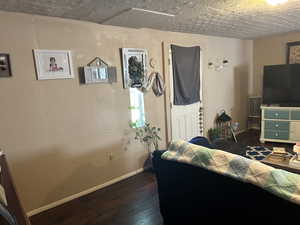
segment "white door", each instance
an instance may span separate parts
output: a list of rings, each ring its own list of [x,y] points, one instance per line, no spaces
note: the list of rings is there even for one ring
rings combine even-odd
[[[179,140],[179,139],[187,141],[194,137],[199,136],[203,136],[203,121],[202,88],[203,84],[202,80],[202,52],[200,49],[200,98],[200,102],[189,105],[184,106],[180,105],[174,105],[173,102],[174,98],[173,87],[173,81],[172,58],[172,53],[170,48],[169,52],[170,80],[170,99],[171,105],[170,103],[171,111],[171,134],[172,140]]]

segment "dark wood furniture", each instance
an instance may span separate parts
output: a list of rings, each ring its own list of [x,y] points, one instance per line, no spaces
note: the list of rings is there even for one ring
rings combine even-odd
[[[15,187],[6,159],[5,155],[0,151],[0,165],[1,169],[0,178],[0,184],[3,186],[5,193],[7,201],[7,205],[6,207],[10,214],[16,219],[17,223],[17,225],[30,225],[30,222],[26,215],[24,210],[22,206],[16,190]],[[8,223],[4,218],[0,216],[0,224],[8,225]]]
[[[289,160],[291,159],[290,155],[289,157],[282,157],[282,159],[274,159],[270,153],[265,159],[261,160],[261,162],[274,167],[277,168],[287,170],[287,171],[300,174],[300,168],[294,167],[290,165],[289,164]]]
[[[166,225],[181,225],[186,224],[193,225],[206,224],[201,221],[209,221],[209,224],[256,224],[259,220],[259,224],[277,225],[280,224],[290,224],[300,219],[299,211],[300,206],[277,196],[257,186],[234,179],[202,168],[187,164],[178,162],[161,159],[162,152],[154,151],[153,164],[157,179],[160,204],[160,211]],[[288,209],[291,216],[286,217],[283,213]],[[279,216],[269,216],[271,215],[281,215]],[[242,217],[241,220],[236,218]]]

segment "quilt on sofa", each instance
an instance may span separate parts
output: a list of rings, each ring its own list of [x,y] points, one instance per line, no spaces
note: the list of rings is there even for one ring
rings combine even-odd
[[[219,150],[206,148],[206,147],[196,145],[183,141],[173,141],[169,146],[167,151],[162,155],[162,159],[175,161],[190,164],[196,166],[222,174],[244,182],[251,183],[260,187],[280,197],[300,205],[300,175],[288,172],[284,170],[276,169],[254,160],[248,159],[241,156]]]

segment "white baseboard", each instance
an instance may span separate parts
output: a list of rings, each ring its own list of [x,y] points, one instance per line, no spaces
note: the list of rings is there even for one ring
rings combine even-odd
[[[128,173],[124,175],[111,180],[103,184],[101,184],[86,190],[81,192],[62,199],[57,201],[33,210],[29,212],[27,212],[27,216],[29,217],[40,213],[42,212],[58,206],[75,199],[83,196],[101,189],[106,187],[123,180],[130,177],[138,174],[144,171],[145,169],[146,168],[142,168],[135,171]]]

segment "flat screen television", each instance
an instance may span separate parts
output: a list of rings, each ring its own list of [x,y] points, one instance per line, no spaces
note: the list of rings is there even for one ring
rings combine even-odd
[[[274,104],[282,106],[300,106],[300,64],[287,64],[283,65],[273,65],[264,67],[263,86],[263,104],[271,105]]]

